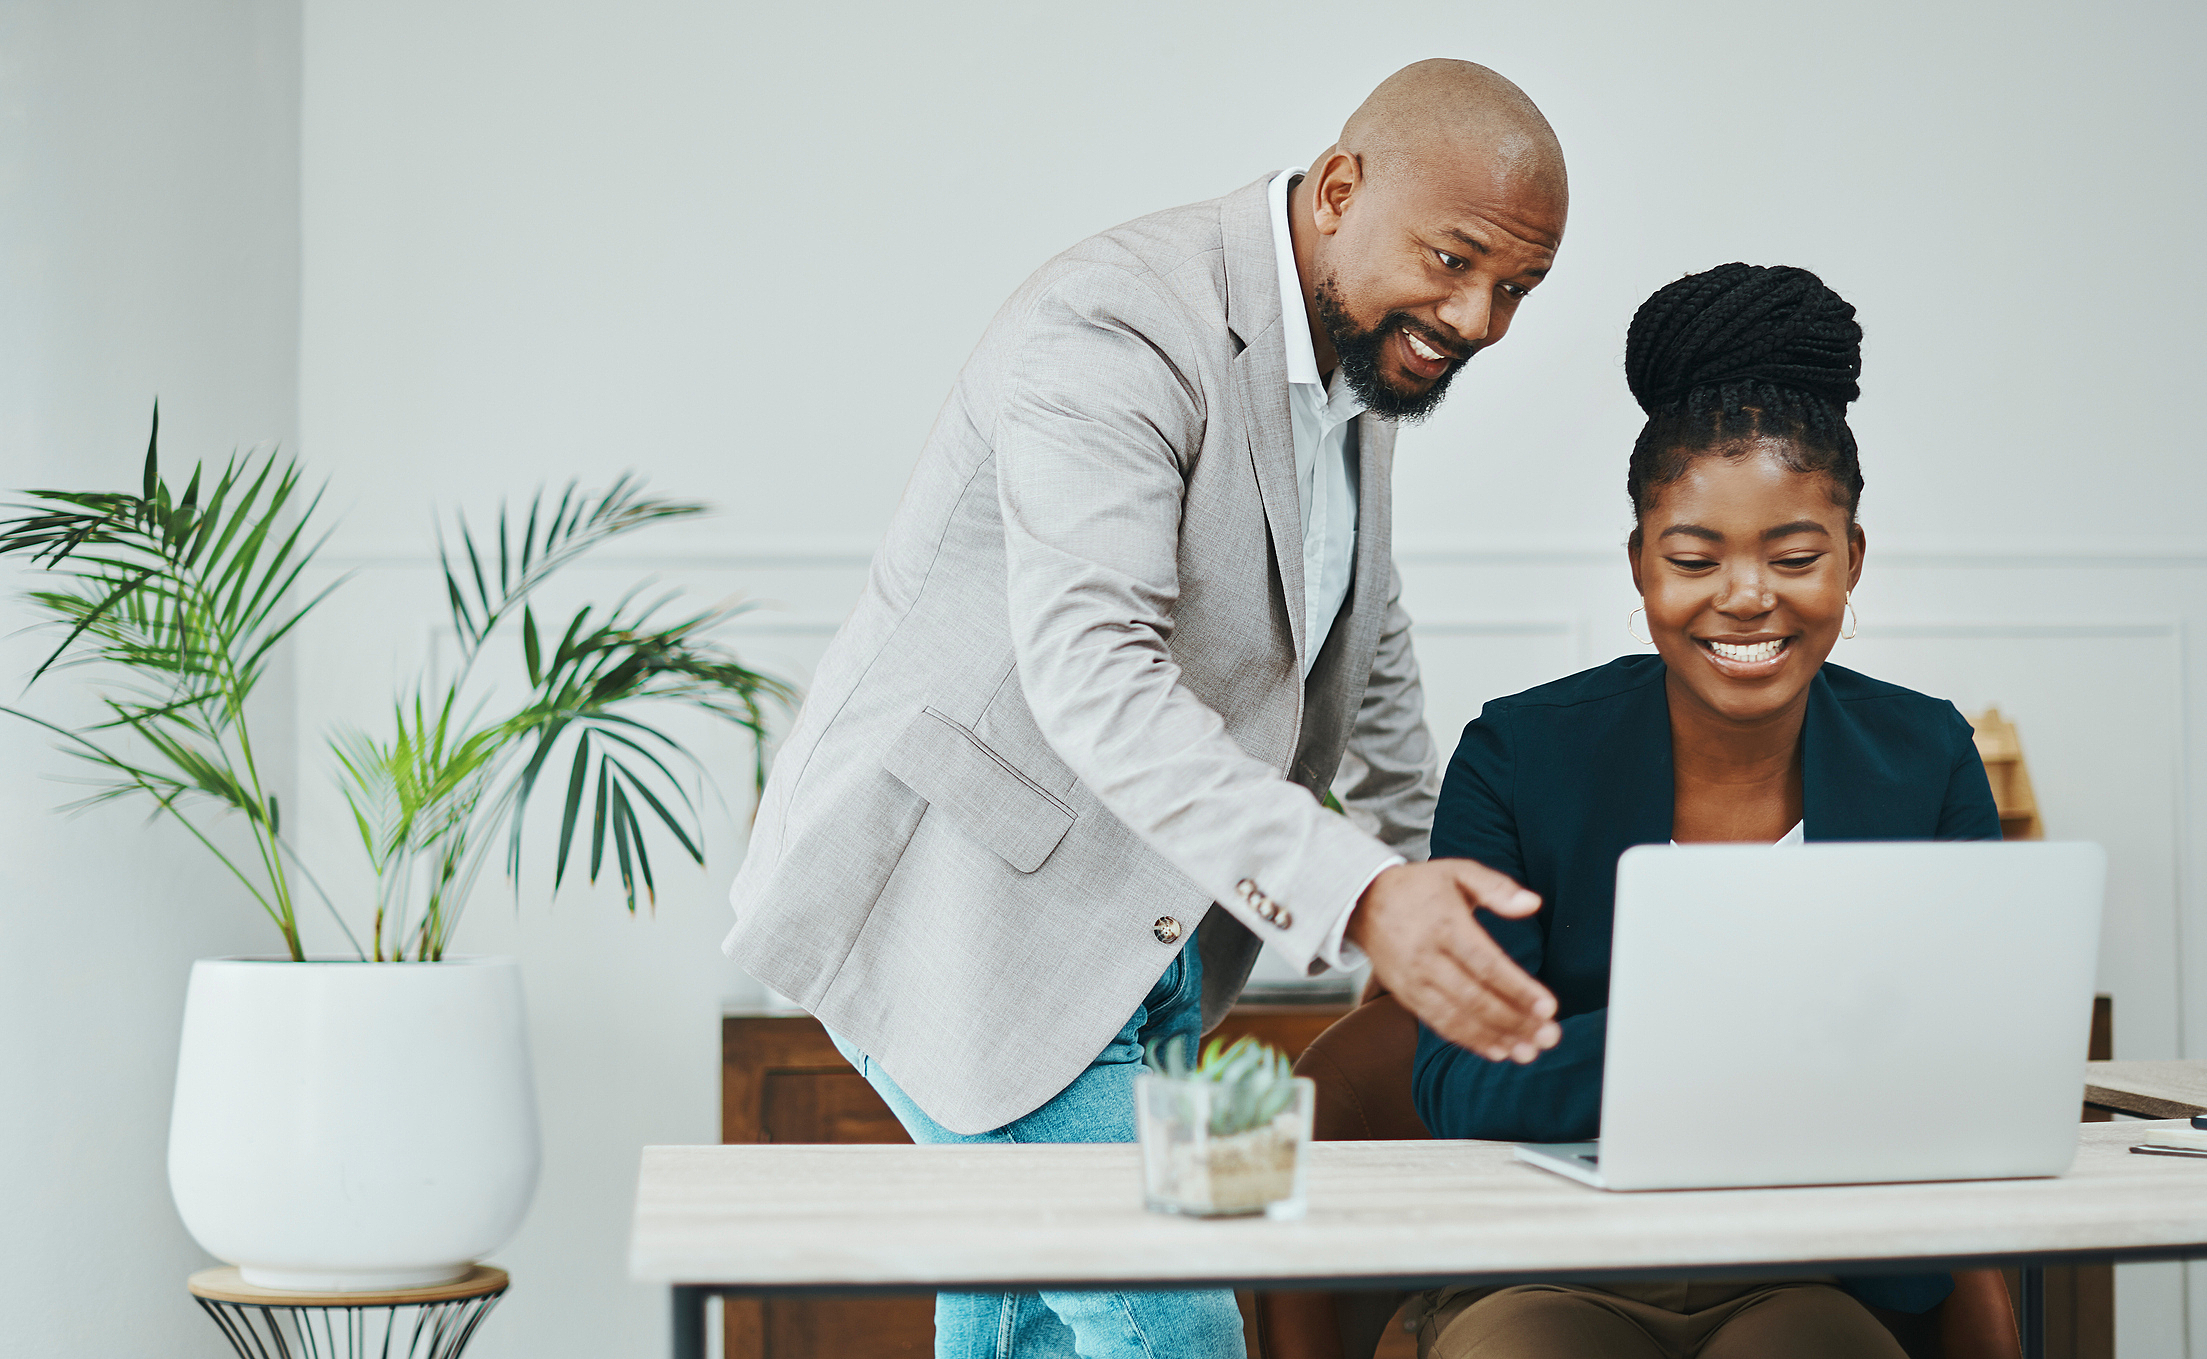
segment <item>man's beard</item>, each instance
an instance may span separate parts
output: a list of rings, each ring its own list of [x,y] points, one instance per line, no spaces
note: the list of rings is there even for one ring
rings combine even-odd
[[[1390,334],[1413,320],[1406,312],[1390,312],[1375,328],[1359,330],[1339,300],[1334,277],[1327,277],[1315,289],[1318,316],[1334,346],[1345,382],[1370,412],[1404,423],[1420,422],[1440,404],[1453,377],[1469,358],[1457,359],[1423,393],[1404,393],[1388,385],[1380,373],[1380,351]]]

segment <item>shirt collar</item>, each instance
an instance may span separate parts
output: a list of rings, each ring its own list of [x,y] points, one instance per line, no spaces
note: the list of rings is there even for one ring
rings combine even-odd
[[[1296,262],[1288,213],[1288,198],[1291,182],[1305,171],[1291,167],[1278,173],[1271,181],[1268,190],[1281,296],[1282,320],[1289,383],[1323,388],[1314,354],[1302,284]]]

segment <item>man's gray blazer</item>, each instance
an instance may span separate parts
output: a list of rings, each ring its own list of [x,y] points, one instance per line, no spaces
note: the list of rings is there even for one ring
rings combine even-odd
[[[940,413],[853,613],[828,648],[770,779],[732,895],[738,923],[724,946],[744,967],[868,1053],[937,1121],[960,1134],[992,1129],[1034,1110],[1066,1086],[1111,1040],[1200,922],[1206,1026],[1224,1016],[1264,942],[1310,964],[1339,916],[1390,854],[1424,858],[1436,788],[1435,763],[1390,545],[1391,422],[1360,417],[1359,516],[1352,588],[1306,683],[1302,545],[1277,268],[1264,180],[1224,198],[1149,215],[1088,239],[1043,266],[999,310]],[[1317,801],[1338,774],[1347,819]]]

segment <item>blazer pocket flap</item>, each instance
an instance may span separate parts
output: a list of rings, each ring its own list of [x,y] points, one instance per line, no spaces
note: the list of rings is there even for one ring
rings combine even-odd
[[[1015,768],[966,729],[933,708],[926,708],[904,729],[882,761],[882,768],[955,822],[962,831],[1022,873],[1033,873],[1049,856],[1076,820],[1073,811]]]

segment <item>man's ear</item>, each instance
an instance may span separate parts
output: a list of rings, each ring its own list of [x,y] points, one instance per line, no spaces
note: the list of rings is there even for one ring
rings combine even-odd
[[[1351,200],[1362,185],[1361,162],[1354,154],[1336,148],[1329,151],[1307,175],[1311,181],[1314,222],[1321,235],[1332,235],[1340,228]]]
[[[1859,524],[1850,525],[1849,538],[1851,562],[1848,578],[1848,589],[1850,593],[1858,584],[1863,569],[1866,550],[1866,536]]]

